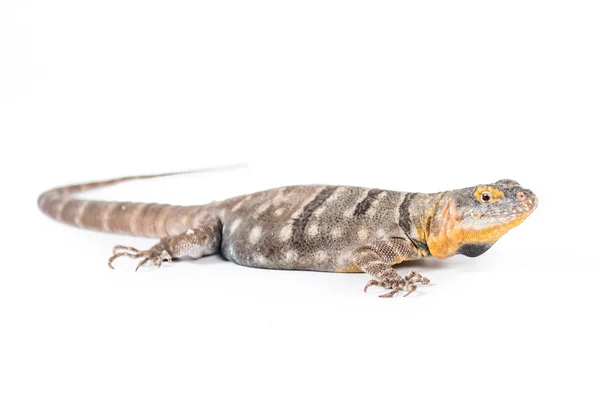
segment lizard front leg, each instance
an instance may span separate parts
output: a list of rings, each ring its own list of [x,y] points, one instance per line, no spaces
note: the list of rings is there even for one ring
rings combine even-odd
[[[136,270],[149,261],[154,264],[160,267],[164,259],[171,263],[172,258],[188,257],[195,258],[199,258],[203,256],[218,253],[221,242],[221,225],[219,221],[214,220],[195,228],[191,228],[180,234],[163,238],[155,245],[147,250],[141,250],[131,247],[118,245],[114,247],[113,254],[108,261],[109,268],[114,268],[112,264],[115,259],[124,256],[135,259],[143,258],[138,264]]]
[[[356,250],[351,258],[351,263],[366,273],[372,275],[375,279],[368,282],[364,289],[365,293],[369,287],[375,285],[384,287],[392,290],[390,292],[380,296],[384,298],[392,297],[400,291],[406,291],[405,297],[417,289],[415,284],[420,283],[427,284],[430,280],[413,271],[409,272],[403,279],[391,266],[407,260],[415,259],[419,257],[417,251],[410,241],[400,237],[393,237],[380,240],[371,244],[362,247]]]

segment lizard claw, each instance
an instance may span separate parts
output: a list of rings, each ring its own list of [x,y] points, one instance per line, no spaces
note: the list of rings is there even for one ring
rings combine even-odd
[[[407,293],[402,297],[406,297],[415,291],[418,288],[414,285],[412,284],[408,284],[410,285],[407,285]]]
[[[136,249],[137,248],[131,247],[118,245],[113,248],[113,255],[116,255],[119,251],[120,250],[124,250],[127,252],[131,252],[135,254],[136,253],[140,253],[140,250]]]
[[[382,281],[370,280],[365,288],[365,292],[369,286],[375,285],[384,287],[392,290],[390,292],[383,294],[378,297],[383,298],[390,298],[394,296],[399,292],[406,289],[407,287],[415,291],[416,287],[402,278],[398,276],[386,279]]]
[[[136,272],[138,269],[149,261],[153,264],[159,267],[161,266],[163,260],[167,260],[170,263],[172,263],[172,257],[170,253],[162,247],[160,243],[149,250],[141,251],[131,247],[117,245],[113,250],[113,256],[109,257],[108,263],[109,267],[113,269],[113,261],[118,258],[124,256],[135,259],[139,258],[143,258],[138,264],[135,269]],[[119,250],[125,250],[120,252]]]
[[[365,294],[366,293],[369,287],[374,286],[379,286],[380,284],[381,283],[375,280],[370,280],[366,285],[364,289]]]
[[[405,290],[407,290],[407,293],[402,297],[405,297],[409,295],[414,292],[417,288],[415,285],[411,284],[404,284],[404,285],[393,288],[393,290],[385,294],[380,295],[379,297],[382,298],[391,298],[395,296],[398,292]]]
[[[165,260],[170,264],[172,264],[172,258],[170,254],[165,250],[164,249],[161,253],[161,261],[164,260]],[[159,265],[160,267],[160,264]]]
[[[405,277],[406,282],[409,283],[420,283],[425,285],[430,283],[430,280],[426,277],[423,276],[415,271],[410,271]]]

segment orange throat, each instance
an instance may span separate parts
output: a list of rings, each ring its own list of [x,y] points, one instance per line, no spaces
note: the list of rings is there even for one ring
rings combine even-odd
[[[460,247],[466,244],[487,244],[491,245],[507,232],[521,223],[528,216],[527,212],[522,214],[510,221],[493,225],[480,229],[469,228],[461,226],[460,219],[454,200],[449,199],[439,216],[438,221],[434,223],[427,239],[427,243],[430,253],[437,258],[444,259],[456,254]]]

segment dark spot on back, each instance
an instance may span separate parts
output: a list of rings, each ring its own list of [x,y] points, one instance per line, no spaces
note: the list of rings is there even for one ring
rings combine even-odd
[[[412,199],[416,195],[413,193],[407,193],[404,199],[399,207],[399,224],[402,230],[408,235],[410,234],[411,230],[411,221],[409,209]]]
[[[328,198],[332,195],[337,188],[336,186],[328,186],[318,193],[312,201],[305,206],[299,217],[295,219],[292,225],[292,243],[296,245],[300,244],[303,240],[304,231],[310,219],[316,210],[323,205]]]
[[[375,189],[371,189],[367,194],[367,196],[357,204],[354,213],[354,217],[359,217],[363,215],[368,211],[372,204],[377,198],[379,194],[383,192],[383,190]]]

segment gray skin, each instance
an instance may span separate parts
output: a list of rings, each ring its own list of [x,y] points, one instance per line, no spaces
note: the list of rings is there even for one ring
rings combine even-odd
[[[374,277],[364,289],[376,284],[392,290],[381,297],[391,297],[400,291],[413,292],[417,283],[429,283],[428,279],[412,271],[403,278],[391,267],[403,261],[431,257],[445,258],[457,254],[477,256],[484,252],[509,230],[523,221],[537,206],[536,196],[512,180],[502,180],[492,184],[430,194],[410,193],[356,187],[319,185],[284,187],[237,197],[200,206],[177,206],[141,203],[127,203],[80,200],[73,197],[74,193],[130,180],[169,175],[160,175],[122,178],[109,181],[70,186],[47,191],[39,197],[39,206],[50,217],[76,226],[103,231],[162,238],[152,249],[143,251],[124,246],[115,246],[109,265],[118,257],[141,258],[138,268],[148,262],[158,265],[164,260],[183,257],[197,258],[220,252],[225,258],[238,264],[261,268],[306,270],[336,272],[366,272]]]

